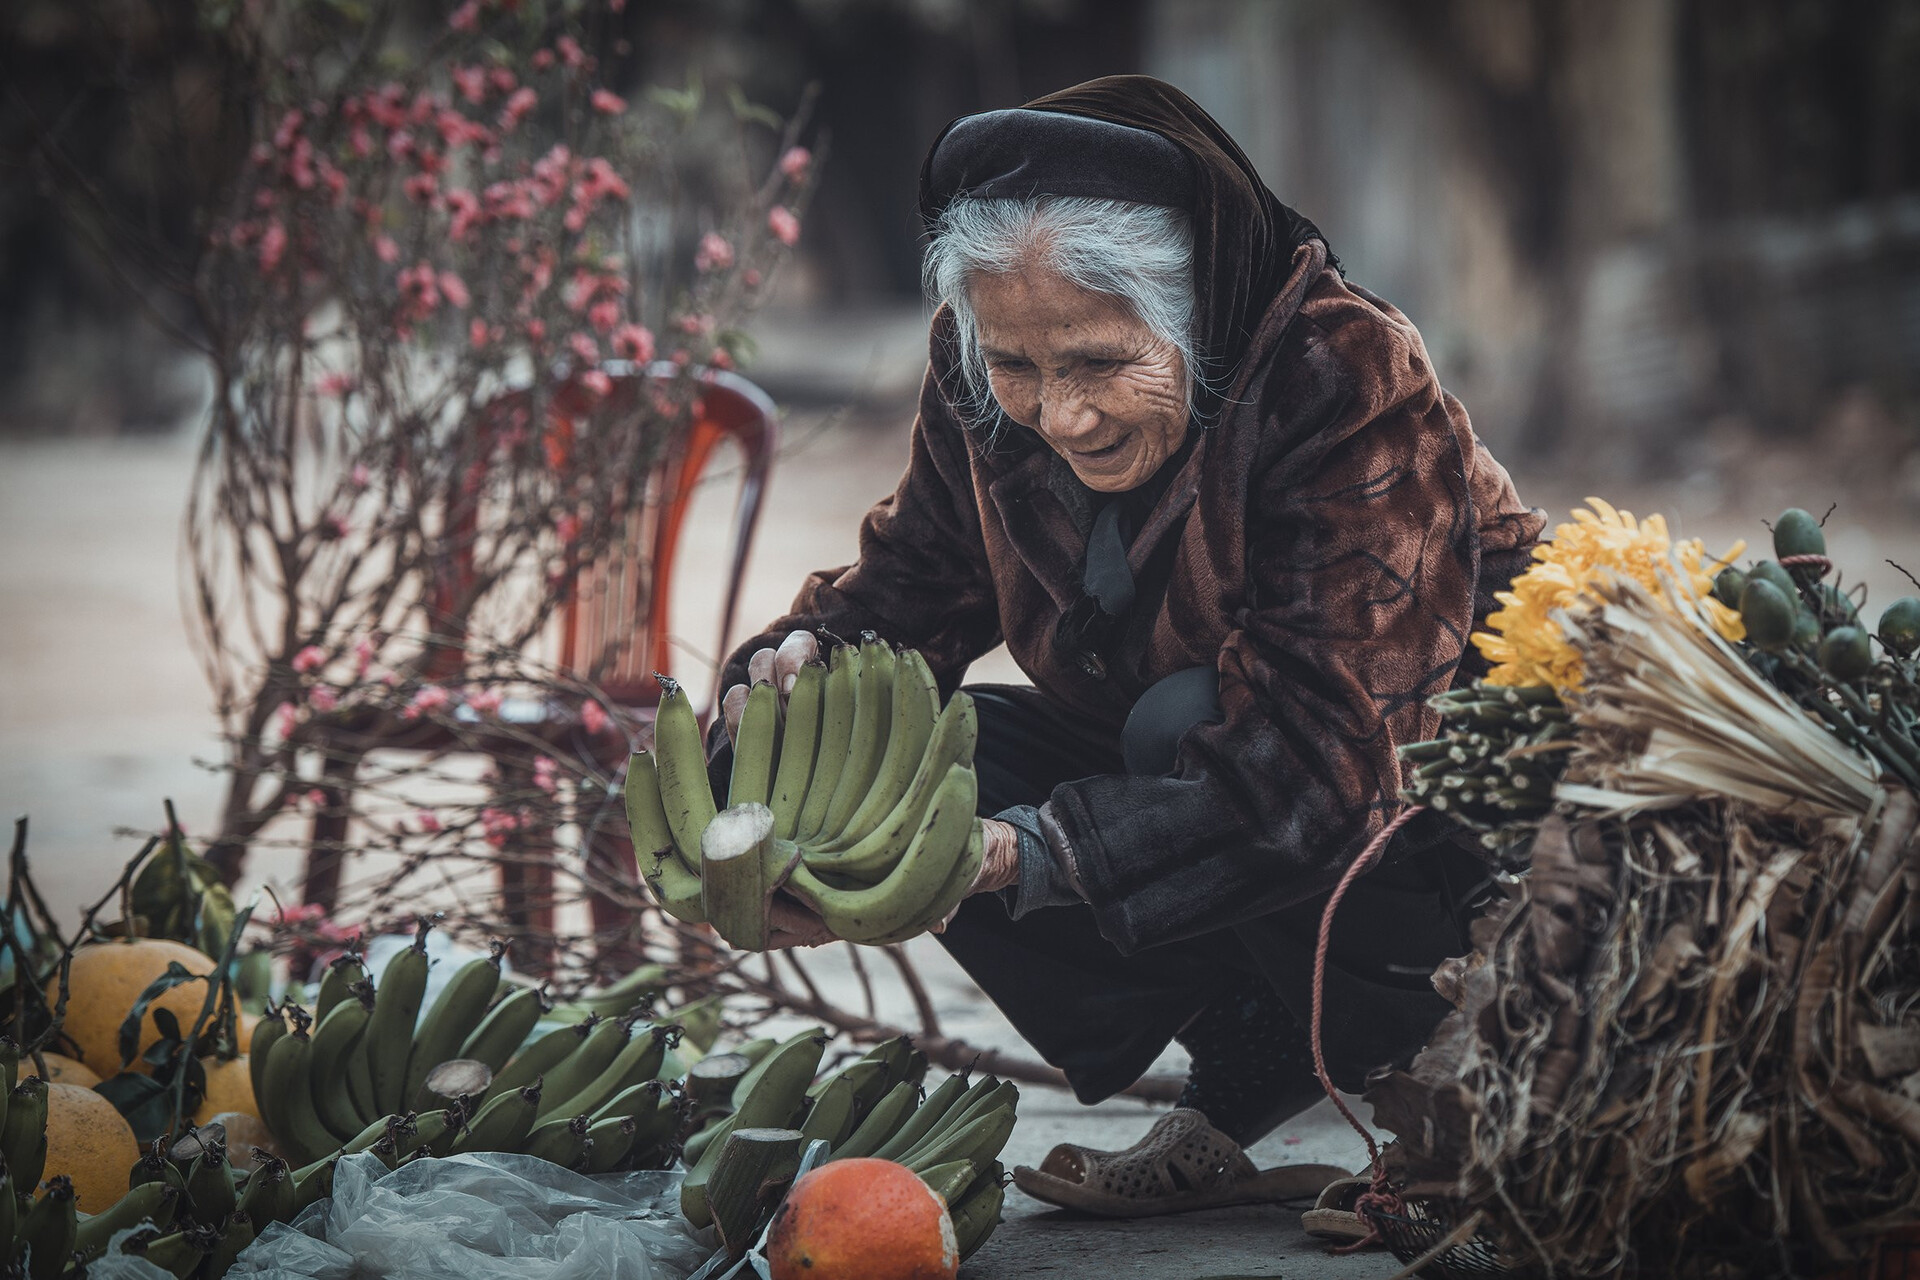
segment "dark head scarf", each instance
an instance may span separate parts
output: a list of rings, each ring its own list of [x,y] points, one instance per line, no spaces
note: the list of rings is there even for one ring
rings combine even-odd
[[[1309,239],[1325,239],[1310,221],[1281,202],[1267,189],[1243,151],[1211,116],[1175,87],[1150,76],[1128,75],[1099,78],[1034,100],[1021,109],[984,113],[955,120],[937,138],[921,171],[920,213],[930,229],[950,202],[961,197],[1090,196],[1181,208],[1192,217],[1197,331],[1195,338],[1210,383],[1227,382],[1246,353],[1260,319],[1288,277],[1295,248]]]

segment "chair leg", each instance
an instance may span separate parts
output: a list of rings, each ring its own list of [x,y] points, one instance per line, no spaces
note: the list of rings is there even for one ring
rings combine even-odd
[[[636,897],[644,892],[638,882],[637,868],[629,834],[619,822],[602,824],[588,839],[589,876],[593,884],[617,885],[624,891],[621,897],[594,888],[589,899],[590,917],[598,951],[599,968],[611,976],[623,975],[645,961],[643,934],[644,913],[633,909]]]
[[[309,905],[318,905],[330,914],[337,904],[350,820],[350,803],[359,759],[352,755],[330,750],[323,765],[320,786],[321,804],[313,820],[303,876],[302,900]]]

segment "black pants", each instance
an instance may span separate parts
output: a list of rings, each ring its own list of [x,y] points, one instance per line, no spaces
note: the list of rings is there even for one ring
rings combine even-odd
[[[1195,1061],[1186,1101],[1244,1146],[1324,1096],[1312,1070],[1307,1034],[1312,960],[1323,897],[1244,925],[1124,955],[1101,935],[1089,906],[1048,907],[1013,921],[997,893],[970,898],[939,939],[1042,1058],[1064,1071],[1082,1102],[1097,1102],[1137,1080],[1172,1040],[1179,1037]],[[1439,960],[1466,952],[1465,917],[1485,880],[1478,861],[1454,845],[1444,825],[1413,833],[1411,850],[1352,886],[1338,914],[1330,955],[1324,1031],[1336,1083],[1353,1090],[1369,1068],[1412,1056],[1447,1009],[1427,980]],[[976,757],[981,815],[1044,801],[1059,782],[1126,770],[1118,740],[1026,687],[972,686],[980,730]]]

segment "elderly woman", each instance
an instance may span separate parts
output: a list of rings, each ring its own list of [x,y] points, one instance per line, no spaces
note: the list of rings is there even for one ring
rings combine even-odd
[[[723,677],[735,715],[748,677],[786,684],[821,632],[877,635],[922,652],[949,694],[973,661],[1003,641],[1033,687],[977,686],[979,792],[988,852],[977,886],[940,937],[950,953],[1086,1103],[1123,1090],[1175,1039],[1193,1060],[1181,1106],[1127,1153],[1060,1148],[1020,1185],[1059,1204],[1127,1216],[1272,1195],[1240,1150],[1321,1096],[1308,1046],[1316,932],[1328,890],[1397,808],[1397,745],[1432,736],[1428,697],[1472,676],[1468,636],[1542,528],[1436,377],[1415,327],[1396,308],[1346,280],[1319,230],[1268,192],[1240,148],[1187,96],[1150,77],[1112,77],[951,124],[921,172],[926,281],[938,304],[907,472],[862,523],[857,563],[813,574],[788,614],[733,656]],[[1417,1050],[1445,1009],[1427,979],[1439,959],[1466,951],[1465,914],[1484,877],[1444,832],[1412,825],[1343,900],[1324,981],[1326,1062],[1342,1088]],[[821,924],[794,906],[775,919],[788,944],[825,940]]]

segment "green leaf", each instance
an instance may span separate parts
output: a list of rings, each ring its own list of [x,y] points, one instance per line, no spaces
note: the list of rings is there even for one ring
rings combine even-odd
[[[209,981],[208,977],[191,973],[178,962],[169,962],[166,971],[150,983],[137,998],[119,1029],[118,1044],[122,1066],[132,1061],[138,1048],[142,1025],[152,1002],[169,991],[186,984]],[[165,1014],[168,1020],[173,1022],[175,1039],[179,1036],[178,1023],[167,1010],[155,1010],[156,1026],[162,1025],[160,1016]]]
[[[168,1134],[173,1116],[171,1091],[167,1085],[149,1076],[123,1071],[93,1087],[114,1106],[132,1127],[136,1141],[143,1145]]]
[[[776,131],[784,127],[784,120],[770,108],[750,102],[737,86],[729,86],[728,91],[729,104],[736,118],[744,123],[758,123]]]
[[[200,899],[200,910],[196,928],[197,936],[194,946],[206,954],[216,956],[224,949],[233,929],[236,912],[231,892],[225,885],[217,882],[206,888]]]

